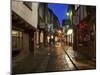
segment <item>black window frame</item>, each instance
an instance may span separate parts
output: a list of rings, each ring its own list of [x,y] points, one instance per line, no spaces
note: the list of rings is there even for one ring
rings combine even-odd
[[[26,1],[22,3],[26,6],[32,11],[32,2],[28,2]],[[31,4],[31,5],[30,6],[30,4]]]

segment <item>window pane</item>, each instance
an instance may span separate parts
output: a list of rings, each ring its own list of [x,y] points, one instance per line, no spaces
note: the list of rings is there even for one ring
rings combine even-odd
[[[22,32],[13,30],[12,33],[12,49],[15,50],[20,50],[22,47]]]
[[[18,34],[18,31],[12,31],[12,36],[16,36],[17,38]]]
[[[17,46],[16,37],[12,37],[12,48],[17,48]]]

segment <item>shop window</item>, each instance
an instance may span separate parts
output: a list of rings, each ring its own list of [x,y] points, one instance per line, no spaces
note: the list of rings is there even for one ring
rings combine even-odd
[[[32,2],[22,2],[31,10],[32,10]]]
[[[12,30],[12,50],[14,51],[21,50],[22,46],[22,32],[18,31]]]

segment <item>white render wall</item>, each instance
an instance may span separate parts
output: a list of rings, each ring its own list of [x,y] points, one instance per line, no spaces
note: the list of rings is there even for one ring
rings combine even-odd
[[[31,10],[25,5],[24,5],[22,1],[12,1],[12,10],[22,18],[27,22],[33,26],[33,27],[37,28],[38,20],[38,3],[32,3],[32,10]]]

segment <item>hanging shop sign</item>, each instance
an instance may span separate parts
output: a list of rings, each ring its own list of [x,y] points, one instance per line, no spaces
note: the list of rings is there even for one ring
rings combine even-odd
[[[79,23],[79,17],[76,13],[74,16],[73,14],[73,20],[72,21],[74,25],[78,25]]]
[[[38,26],[42,29],[46,28],[45,27],[45,23],[42,23]]]

